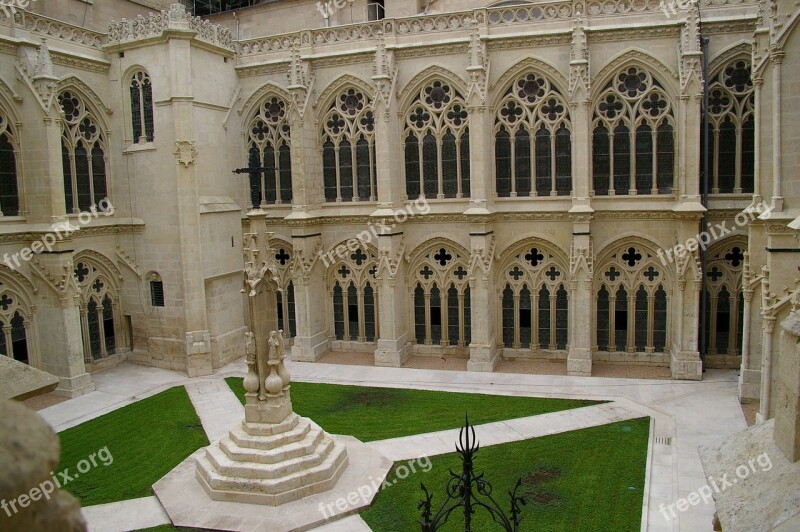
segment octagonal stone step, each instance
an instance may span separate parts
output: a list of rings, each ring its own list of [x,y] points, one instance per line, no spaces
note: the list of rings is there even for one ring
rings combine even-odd
[[[206,456],[218,473],[233,477],[269,479],[287,476],[296,472],[312,469],[323,462],[334,446],[333,440],[328,436],[309,454],[293,458],[276,463],[262,463],[251,461],[238,461],[231,458],[217,445],[213,445],[208,448]]]
[[[294,472],[286,476],[271,479],[234,477],[222,474],[215,469],[207,454],[197,458],[196,467],[196,475],[212,499],[259,503],[277,505],[327,490],[333,487],[347,464],[348,460],[345,445],[333,441],[332,449],[321,463],[309,469]]]
[[[267,464],[272,464],[303,456],[312,454],[323,439],[324,435],[323,430],[316,428],[311,428],[301,440],[269,449],[262,449],[250,446],[246,447],[241,446],[229,436],[223,437],[218,444],[220,448],[231,460],[239,462],[249,462]]]
[[[300,423],[282,433],[267,435],[261,435],[253,434],[249,431],[250,427],[246,426],[238,426],[233,428],[229,433],[230,439],[240,447],[247,448],[266,450],[277,448],[285,445],[303,440],[311,429],[311,423]]]

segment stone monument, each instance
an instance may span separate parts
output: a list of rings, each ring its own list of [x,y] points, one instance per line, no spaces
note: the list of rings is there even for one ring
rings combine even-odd
[[[226,436],[191,455],[152,487],[175,526],[234,531],[268,530],[277,532],[308,529],[359,511],[369,506],[376,492],[364,488],[383,480],[393,463],[371,447],[351,436],[341,435],[331,436],[311,420],[298,416],[292,408],[290,376],[285,361],[285,339],[267,302],[275,302],[276,281],[275,252],[268,244],[272,234],[265,231],[264,216],[250,215],[251,230],[246,235],[244,282],[242,293],[246,295],[251,329],[245,334],[244,347],[247,372],[243,382],[246,391],[244,420],[234,426]]]
[[[247,359],[248,373],[244,380],[246,392],[245,419],[226,436],[206,449],[205,454],[197,459],[197,478],[210,497],[215,500],[232,501],[278,505],[331,489],[336,483],[348,463],[346,446],[332,438],[309,420],[293,412],[290,395],[290,376],[284,362],[285,356],[283,330],[271,331],[268,343],[268,353],[256,356],[252,332],[247,334]]]

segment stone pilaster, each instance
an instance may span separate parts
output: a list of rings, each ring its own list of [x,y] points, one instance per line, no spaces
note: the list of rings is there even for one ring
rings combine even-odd
[[[468,371],[493,371],[499,360],[497,351],[496,328],[496,292],[493,268],[493,263],[495,248],[495,239],[491,226],[481,223],[471,225],[470,239],[471,243],[471,253],[469,274],[471,323],[471,342],[469,346],[470,358],[467,365]]]
[[[326,303],[321,303],[321,299],[328,302],[328,292],[326,288],[324,266],[320,258],[322,247],[321,233],[315,228],[299,228],[294,231],[292,242],[295,255],[293,269],[293,281],[295,293],[296,325],[296,334],[292,348],[292,359],[302,361],[315,361],[331,348],[328,336],[329,328],[326,316]]]
[[[575,217],[573,224],[572,246],[570,260],[570,342],[567,363],[567,375],[591,376],[592,368],[592,332],[595,326],[593,311],[593,253],[591,237],[589,233],[590,219],[588,215]]]
[[[55,295],[44,300],[37,308],[37,321],[47,326],[38,327],[38,341],[40,364],[41,369],[59,377],[61,383],[54,393],[69,397],[75,397],[95,390],[95,386],[85,368],[83,338],[80,311],[80,291],[73,274],[74,266],[71,258],[72,254],[63,240],[56,245],[63,248],[61,253],[42,253],[31,261],[31,268],[45,287],[41,288]]]
[[[698,347],[698,331],[701,283],[701,275],[698,257],[696,253],[685,253],[676,257],[675,263],[676,273],[676,280],[674,288],[674,295],[668,310],[670,318],[669,326],[670,344],[670,366],[673,379],[700,380],[702,376],[702,364]],[[691,230],[687,226],[686,234],[677,236],[680,242],[685,242]]]
[[[404,259],[405,245],[402,232],[379,234],[378,245],[379,258],[377,275],[380,286],[379,325],[380,336],[374,356],[376,365],[401,367],[410,354],[408,311],[408,295],[405,289],[406,263]]]

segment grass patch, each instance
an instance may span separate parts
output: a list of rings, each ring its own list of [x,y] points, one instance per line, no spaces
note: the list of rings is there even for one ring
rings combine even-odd
[[[493,495],[506,513],[510,506],[508,492],[520,477],[524,481],[518,493],[527,498],[520,530],[543,532],[585,530],[596,532],[634,532],[640,529],[650,418],[641,418],[518,442],[482,448],[476,453],[475,470],[479,475],[482,471],[494,488]],[[423,497],[420,481],[434,494],[432,505],[434,513],[443,502],[450,468],[457,473],[461,471],[461,459],[454,453],[431,458],[432,468],[427,474],[420,469],[379,493],[371,508],[360,514],[373,530],[381,532],[403,532],[419,529],[417,504]],[[485,531],[500,530],[484,510],[478,509],[473,517],[471,529]],[[464,530],[463,511],[456,510],[451,515],[445,530]],[[387,478],[391,482],[395,477],[391,472]]]
[[[520,397],[449,392],[293,382],[291,391],[294,411],[302,416],[309,417],[329,433],[351,435],[365,442],[457,428],[463,424],[465,412],[469,412],[471,423],[476,425],[491,422],[571,409],[601,403],[597,401]],[[225,380],[243,404],[245,391],[240,377],[232,377]]]
[[[78,463],[97,453],[96,465],[67,483],[64,488],[78,498],[83,506],[102,504],[152,495],[151,486],[193,452],[209,443],[184,386],[178,386],[60,432],[61,452],[60,471],[67,469],[70,476],[78,472]],[[109,454],[114,460],[99,460]],[[108,452],[97,452],[106,447]]]

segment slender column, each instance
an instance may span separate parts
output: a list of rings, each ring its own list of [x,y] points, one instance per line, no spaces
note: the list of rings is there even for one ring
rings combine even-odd
[[[772,111],[773,131],[773,180],[772,203],[774,210],[779,212],[783,210],[782,183],[782,123],[781,108],[782,100],[781,95],[782,91],[781,82],[781,69],[783,58],[785,54],[783,51],[779,50],[772,53],[771,57],[773,64],[773,107]]]
[[[776,319],[774,316],[765,316],[763,324],[763,330],[761,380],[761,386],[759,416],[759,422],[767,421],[770,417],[771,384],[772,374],[772,358],[773,332]]]

